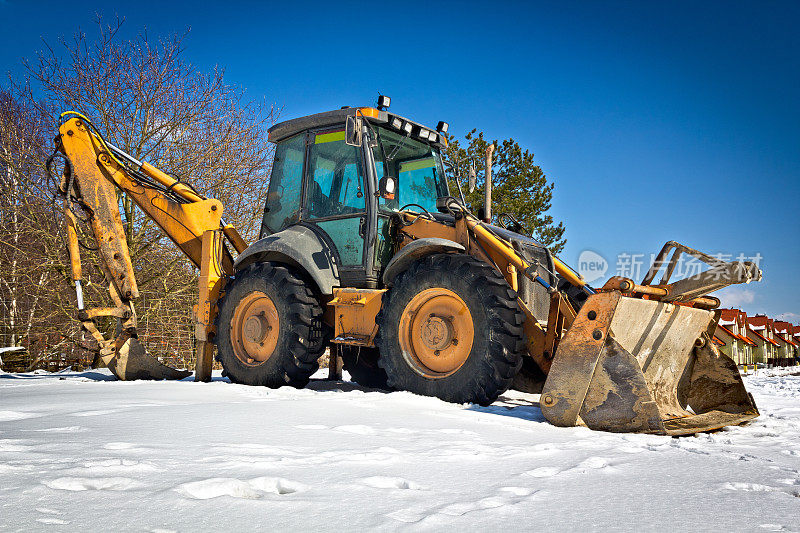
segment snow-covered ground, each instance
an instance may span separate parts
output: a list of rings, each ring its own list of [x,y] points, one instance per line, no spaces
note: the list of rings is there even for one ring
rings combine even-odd
[[[117,382],[99,372],[18,375],[0,374],[0,530],[140,531],[291,530],[533,531],[542,530],[699,530],[800,531],[800,376],[784,371],[761,370],[745,379],[763,415],[750,425],[688,438],[608,434],[581,428],[558,429],[545,422],[533,396],[513,392],[489,408],[455,405],[406,393],[375,393],[348,383],[314,381],[308,389],[263,389],[230,384],[217,377],[212,383],[176,382]]]

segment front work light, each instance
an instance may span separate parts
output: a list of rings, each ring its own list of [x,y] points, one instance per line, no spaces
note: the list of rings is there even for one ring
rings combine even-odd
[[[395,129],[400,130],[402,126],[403,121],[400,118],[396,117],[392,117],[391,122],[391,126]]]
[[[389,96],[381,95],[379,95],[377,105],[378,110],[384,110],[389,108],[390,107],[391,99]]]
[[[406,135],[410,135],[412,131],[413,127],[412,123],[408,122],[404,122],[403,126],[402,127],[402,131],[406,133]]]

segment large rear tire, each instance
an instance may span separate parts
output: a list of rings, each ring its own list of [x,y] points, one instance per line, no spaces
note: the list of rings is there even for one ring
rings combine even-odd
[[[219,360],[223,367],[224,373],[232,382],[276,388],[285,385],[304,387],[318,367],[318,360],[324,350],[324,336],[322,330],[322,310],[318,301],[306,283],[294,272],[285,266],[274,263],[256,263],[238,274],[229,283],[219,307],[216,338]]]
[[[389,387],[439,398],[449,402],[488,405],[509,388],[522,363],[524,348],[523,327],[524,317],[517,304],[517,295],[494,268],[470,256],[461,254],[436,254],[418,260],[396,278],[394,286],[384,295],[382,308],[376,319],[379,327],[375,343],[381,353],[377,363],[386,371]]]

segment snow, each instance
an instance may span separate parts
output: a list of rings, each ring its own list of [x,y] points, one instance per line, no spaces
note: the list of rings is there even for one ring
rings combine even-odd
[[[11,346],[9,347],[0,347],[0,355],[7,353],[22,351],[26,350],[25,349],[24,347],[16,346]]]
[[[491,406],[456,405],[403,392],[381,393],[344,382],[313,381],[307,389],[269,389],[232,385],[216,375],[212,383],[176,382],[117,382],[104,372],[0,374],[0,531],[33,530],[196,531],[227,530],[301,530],[324,531],[377,529],[382,531],[535,530],[701,530],[800,531],[800,369],[758,370],[744,378],[763,415],[749,425],[686,438],[594,432],[584,428],[556,428],[544,421],[535,396],[511,391]]]

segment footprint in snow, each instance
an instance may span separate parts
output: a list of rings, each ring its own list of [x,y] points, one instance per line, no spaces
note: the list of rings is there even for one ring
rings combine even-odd
[[[453,428],[445,428],[438,431],[447,434],[464,435],[469,436],[473,436],[478,434],[473,431],[461,429]]]
[[[535,469],[525,472],[525,474],[533,477],[539,478],[552,477],[562,472],[560,469],[555,467],[540,467]]]
[[[460,502],[448,505],[437,511],[439,514],[443,514],[449,516],[462,516],[468,513],[483,510],[493,509],[502,507],[508,504],[505,498],[494,496],[471,502]]]
[[[507,507],[529,500],[535,495],[537,491],[521,487],[501,487],[497,495],[482,498],[474,501],[458,502],[435,507],[415,506],[390,513],[386,516],[395,520],[407,523],[416,523],[430,516],[441,515],[453,517],[461,516],[474,512]]]
[[[86,411],[71,413],[70,416],[83,417],[99,416],[121,412],[117,409],[110,409],[108,410],[96,410]]]
[[[59,433],[70,433],[87,431],[87,429],[83,427],[79,426],[67,426],[65,427],[57,427],[51,428],[39,429],[27,430],[30,431],[38,432]]]
[[[800,499],[800,491],[765,485],[761,484],[742,482],[730,482],[722,485],[722,489],[749,492],[780,492]]]
[[[611,466],[608,459],[602,457],[594,456],[588,458],[571,470],[601,469],[605,469]]]
[[[752,492],[770,492],[779,490],[777,488],[761,484],[750,483],[744,482],[731,482],[723,484],[723,488],[729,490],[734,490]]]
[[[286,495],[306,490],[306,485],[281,478],[260,477],[246,481],[233,478],[214,478],[182,484],[174,490],[190,498],[203,500],[226,496],[243,499],[258,499],[267,494]]]
[[[373,488],[388,489],[424,490],[424,488],[416,483],[402,478],[377,476],[361,479],[362,483]]]
[[[557,467],[547,466],[541,467],[525,472],[524,475],[540,478],[552,477],[560,474],[564,474],[572,472],[579,473],[586,473],[593,470],[600,471],[612,469],[608,460],[602,457],[592,456],[583,461],[574,467],[564,470]]]
[[[40,417],[44,414],[26,412],[6,410],[0,410],[0,422],[7,422],[31,418]]]
[[[102,490],[119,491],[123,491],[139,488],[143,485],[133,479],[124,477],[102,477],[94,478],[72,477],[62,477],[42,483],[52,489],[72,491]]]
[[[507,486],[509,487],[503,487],[499,489],[502,492],[506,492],[511,494],[515,496],[527,496],[532,495],[536,490],[525,487]]]
[[[124,442],[112,442],[104,445],[103,448],[107,450],[129,450],[135,448],[135,444]]]
[[[306,424],[302,425],[298,425],[294,426],[295,428],[305,430],[324,430],[329,429],[329,427],[324,425],[314,424]]]
[[[97,475],[101,476],[106,475],[121,474],[144,473],[153,472],[159,470],[156,466],[150,463],[129,459],[107,459],[103,460],[91,461],[84,462],[82,467],[79,467],[69,470],[70,473],[89,475]]]
[[[61,519],[52,517],[48,517],[46,518],[37,518],[36,521],[43,524],[50,525],[67,525],[71,523],[66,520]]]
[[[364,425],[344,425],[333,428],[337,431],[354,434],[363,435],[371,435],[375,433],[375,431],[372,427]]]
[[[787,531],[787,529],[784,525],[767,523],[765,524],[761,524],[759,527],[766,530],[771,531]]]
[[[35,441],[18,439],[0,439],[0,452],[25,452],[33,450],[35,447]]]

